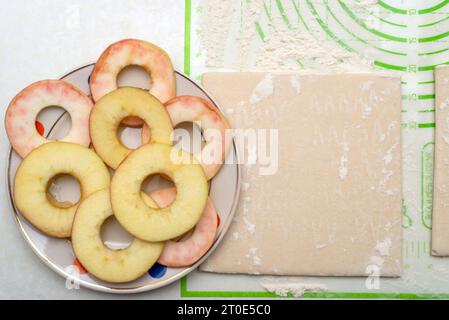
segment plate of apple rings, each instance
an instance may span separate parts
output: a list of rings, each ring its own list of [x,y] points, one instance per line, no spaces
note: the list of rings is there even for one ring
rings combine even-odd
[[[211,97],[191,79],[174,69],[167,53],[157,46],[142,40],[126,39],[110,45],[100,56],[97,62],[83,66],[66,74],[59,79],[38,81],[26,87],[13,98],[6,111],[5,128],[12,148],[8,156],[7,183],[11,204],[18,227],[33,250],[48,266],[65,278],[67,287],[81,286],[100,291],[116,293],[133,293],[151,290],[167,285],[193,271],[215,249],[231,224],[238,201],[240,186],[240,171],[237,152],[229,123]]]

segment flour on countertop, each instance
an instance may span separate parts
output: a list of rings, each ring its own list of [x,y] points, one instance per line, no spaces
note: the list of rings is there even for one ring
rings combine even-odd
[[[205,65],[212,67],[225,67],[225,54],[226,44],[230,35],[230,28],[225,28],[222,26],[228,26],[232,25],[238,15],[238,11],[240,4],[236,1],[208,0],[202,7],[201,22],[201,27],[198,31],[201,38],[201,44],[207,50]]]
[[[371,62],[355,53],[341,47],[329,40],[324,32],[317,27],[309,26],[307,30],[299,20],[287,26],[282,17],[275,8],[274,2],[267,5],[273,7],[268,18],[264,8],[264,0],[238,2],[230,0],[211,0],[204,1],[201,8],[199,33],[201,46],[206,52],[206,66],[212,68],[229,68],[243,71],[296,70],[301,70],[305,72],[358,72],[369,71],[373,69]],[[370,19],[376,1],[371,0],[363,1],[348,1],[344,2],[351,8],[355,8],[363,20]],[[255,26],[256,22],[264,29],[264,37],[263,42],[258,36]]]
[[[290,295],[297,298],[303,296],[307,292],[319,292],[328,291],[328,287],[326,285],[318,283],[307,283],[301,282],[297,279],[290,277],[263,277],[260,282],[260,283],[266,291],[270,292],[282,297],[286,297]]]

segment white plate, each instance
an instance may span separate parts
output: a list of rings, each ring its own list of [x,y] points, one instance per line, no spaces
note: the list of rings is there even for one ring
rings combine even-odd
[[[145,275],[134,281],[122,284],[113,284],[98,279],[88,273],[77,273],[79,269],[74,267],[75,257],[69,240],[53,238],[42,233],[32,226],[22,215],[14,204],[13,193],[13,188],[15,173],[22,160],[11,148],[8,158],[7,175],[7,184],[10,201],[17,224],[24,237],[35,253],[52,269],[67,279],[66,283],[71,286],[79,284],[85,287],[100,291],[116,293],[135,293],[155,289],[169,284],[193,271],[216,247],[223,237],[231,223],[238,201],[240,185],[240,171],[237,152],[234,142],[228,155],[227,162],[216,176],[212,179],[210,187],[210,195],[219,213],[221,221],[214,244],[208,252],[194,266],[183,268],[169,268],[156,264]],[[41,113],[38,120],[45,126],[45,135],[51,139],[60,138],[70,127],[70,117],[63,110],[55,108],[48,108]],[[124,247],[130,241],[129,237],[115,220],[104,225],[102,232],[103,240],[110,246]],[[72,84],[87,94],[90,94],[88,80],[94,65],[90,64],[79,68],[64,75],[62,79]],[[203,89],[192,80],[183,74],[176,71],[177,95],[190,95],[199,96],[214,102]],[[122,75],[121,79],[128,85],[139,85],[145,87],[145,80],[139,72],[131,68]],[[61,194],[66,198],[72,198],[79,191],[66,179],[61,179],[58,183]],[[122,130],[122,138],[125,143],[135,144],[139,137],[139,131],[131,128]],[[149,187],[152,188],[157,187],[158,183],[153,181]]]

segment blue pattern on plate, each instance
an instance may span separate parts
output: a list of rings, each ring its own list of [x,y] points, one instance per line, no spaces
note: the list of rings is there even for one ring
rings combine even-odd
[[[166,274],[167,268],[167,267],[156,262],[148,272],[151,277],[157,279],[161,278]]]

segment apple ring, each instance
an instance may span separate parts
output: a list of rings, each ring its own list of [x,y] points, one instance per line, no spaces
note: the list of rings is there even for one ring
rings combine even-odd
[[[230,143],[231,139],[226,137],[226,130],[230,128],[227,120],[214,105],[207,100],[196,96],[180,96],[168,101],[165,105],[170,116],[173,127],[183,122],[191,122],[197,124],[202,131],[206,143],[199,154],[194,155],[202,165],[208,180],[215,176],[224,162]],[[142,132],[142,140],[145,144],[150,138],[150,132],[144,124]]]
[[[90,132],[94,148],[103,161],[112,168],[116,169],[119,165],[128,155],[132,151],[123,145],[120,141],[117,132],[121,122],[126,116],[136,116],[142,119],[151,129],[151,141],[171,145],[173,128],[171,124],[170,118],[164,106],[153,96],[143,89],[133,88],[120,88],[106,95],[96,103],[91,113],[90,120]]]
[[[174,69],[168,54],[164,50],[153,44],[145,41],[133,39],[125,39],[112,44],[103,52],[95,65],[90,78],[90,88],[93,99],[97,101],[104,96],[117,88],[117,78],[121,70],[130,65],[135,65],[143,67],[151,76],[151,89],[148,91],[163,103],[176,96],[176,85]],[[134,117],[123,120],[124,124],[135,126],[142,125],[142,121]]]
[[[111,201],[114,214],[121,225],[134,236],[143,240],[155,242],[172,239],[183,234],[195,226],[202,214],[206,205],[208,196],[208,184],[204,173],[201,167],[191,155],[183,151],[164,144],[149,143],[142,146],[131,153],[120,165],[113,176],[111,184]],[[159,173],[167,175],[175,184],[177,191],[176,199],[167,208],[152,208],[146,205],[141,196],[141,185],[148,176]]]
[[[80,201],[96,191],[110,186],[110,175],[107,168],[99,157],[92,150],[74,143],[64,142],[50,142],[42,145],[32,151],[22,162],[17,171],[14,182],[14,198],[16,206],[28,221],[41,231],[51,236],[63,238],[71,235],[72,222],[79,203],[70,205],[60,204],[49,196],[47,191],[50,180],[59,174],[69,174],[76,178],[80,185],[81,192]]]
[[[89,117],[93,104],[89,98],[79,90],[67,82],[60,80],[43,80],[30,85],[16,95],[9,105],[6,112],[5,123],[6,130],[11,144],[14,150],[23,158],[34,149],[39,146],[50,141],[40,135],[35,126],[36,118],[41,110],[50,106],[59,106],[65,109],[71,115],[72,126],[70,131],[67,136],[59,141],[63,141],[77,143],[83,146],[89,146],[90,142],[90,138],[88,125],[89,121]]]
[[[182,239],[179,241],[167,241],[161,255],[157,261],[161,264],[170,267],[183,267],[192,265],[200,259],[208,250],[212,245],[214,241],[217,229],[218,214],[212,200],[209,198],[205,209],[192,234],[186,239]],[[167,207],[176,197],[176,188],[167,188],[152,192],[148,195],[143,195],[144,202],[151,207]]]
[[[119,283],[131,281],[136,279],[147,272],[157,260],[161,253],[164,246],[163,242],[146,242],[135,238],[127,248],[119,250],[113,250],[104,245],[101,235],[101,227],[106,219],[114,214],[111,208],[109,190],[104,189],[92,194],[81,203],[78,209],[73,223],[72,240],[72,247],[77,258],[86,269],[90,273],[98,278],[108,282]]]

